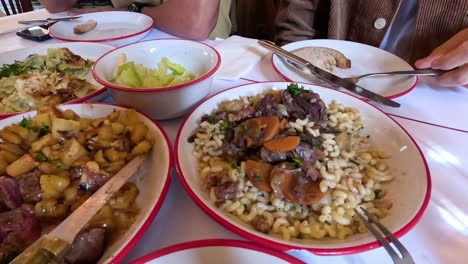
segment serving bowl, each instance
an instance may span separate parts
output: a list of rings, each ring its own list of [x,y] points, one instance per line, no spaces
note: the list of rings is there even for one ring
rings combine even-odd
[[[380,149],[384,150],[391,157],[388,162],[395,179],[385,184],[386,198],[394,204],[388,214],[381,221],[397,238],[405,234],[417,224],[426,209],[430,198],[431,186],[430,174],[425,159],[418,146],[409,133],[395,121],[377,108],[351,95],[327,88],[306,84],[301,84],[307,89],[311,89],[321,97],[325,104],[329,104],[332,100],[336,100],[343,105],[356,108],[360,111],[366,125],[363,131],[364,135],[370,135],[373,143]],[[305,249],[320,255],[330,255],[351,254],[366,251],[381,246],[370,233],[356,233],[341,240],[329,238],[317,239],[298,239],[284,240],[278,235],[261,233],[235,216],[224,211],[215,205],[210,198],[210,194],[202,189],[202,183],[198,171],[198,160],[194,154],[194,144],[188,141],[197,128],[202,117],[211,113],[222,101],[237,99],[242,96],[253,96],[259,94],[268,89],[285,89],[289,82],[267,82],[240,86],[232,88],[214,95],[201,103],[186,117],[178,133],[175,144],[176,166],[180,179],[185,189],[196,203],[211,217],[227,228],[246,238],[267,246],[280,250]]]
[[[150,118],[142,114],[138,114],[140,118],[147,127],[154,138],[154,144],[149,156],[130,181],[136,184],[140,192],[135,200],[139,210],[132,225],[127,228],[117,239],[107,246],[99,262],[97,263],[120,263],[142,236],[151,224],[159,210],[167,193],[170,182],[170,171],[172,167],[172,150],[167,136],[161,127]],[[125,110],[126,108],[118,106],[103,104],[76,104],[62,105],[57,108],[64,110],[71,109],[81,117],[92,118],[97,118],[106,116],[115,110]],[[20,122],[24,117],[31,118],[36,115],[36,111],[31,111],[4,119],[0,121],[0,129],[8,125]]]
[[[139,110],[155,119],[160,120],[175,118],[187,113],[191,108],[210,93],[214,74],[219,67],[221,60],[220,56],[214,48],[202,43],[188,40],[176,39],[160,39],[140,42],[121,47],[111,51],[99,58],[93,67],[92,72],[95,79],[101,84],[109,88],[109,92],[117,104],[129,106]],[[172,61],[181,65],[192,73],[196,75],[195,79],[189,82],[174,86],[154,88],[133,88],[120,86],[110,82],[113,76],[119,57],[124,52],[128,61],[132,61],[150,68],[156,68],[160,61],[165,57]]]
[[[22,49],[5,52],[0,54],[0,65],[13,63],[16,61],[24,60],[29,56],[33,54],[46,55],[49,48],[67,48],[75,54],[80,56],[85,59],[90,59],[95,61],[104,54],[114,49],[114,47],[109,45],[99,43],[71,42],[69,43],[58,43],[44,44]],[[105,87],[99,84],[92,76],[91,71],[90,71],[86,78],[87,81],[97,86],[99,88],[88,95],[66,102],[67,103],[96,102],[103,100],[107,95]],[[14,113],[0,113],[0,119],[18,114],[19,112]]]

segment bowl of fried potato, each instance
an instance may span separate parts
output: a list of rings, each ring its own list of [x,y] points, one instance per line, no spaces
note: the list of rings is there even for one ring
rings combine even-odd
[[[172,151],[166,134],[153,120],[134,110],[118,106],[103,104],[72,104],[57,107],[51,106],[0,120],[0,173],[0,199],[2,210],[0,214],[0,228],[10,230],[0,242],[0,262],[8,262],[44,234],[49,232],[75,210],[106,182],[136,156],[142,154],[148,154],[147,159],[135,174],[90,221],[79,234],[64,258],[65,263],[119,263],[141,237],[153,220],[162,204],[169,186],[172,163]]]

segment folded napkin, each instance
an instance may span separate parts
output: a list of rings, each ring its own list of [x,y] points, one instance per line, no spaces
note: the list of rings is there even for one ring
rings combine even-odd
[[[248,73],[269,51],[257,44],[258,40],[236,36],[231,36],[215,46],[216,50],[221,54],[221,64],[219,69],[215,75],[216,78],[228,80],[236,80]]]

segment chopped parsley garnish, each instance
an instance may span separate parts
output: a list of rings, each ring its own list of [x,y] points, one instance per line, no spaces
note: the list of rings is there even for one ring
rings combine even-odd
[[[30,128],[31,126],[31,120],[24,117],[23,118],[19,123],[20,126],[24,128]]]
[[[240,171],[240,168],[238,164],[236,163],[232,163],[231,166],[232,169],[236,169],[236,170]]]
[[[300,97],[301,96],[301,92],[305,89],[304,88],[303,86],[298,87],[300,86],[296,83],[292,83],[287,86],[287,91],[294,96]]]
[[[210,115],[209,117],[208,115],[207,122],[213,125],[216,124],[216,118],[214,116]]]
[[[36,160],[41,161],[46,161],[47,159],[45,155],[42,153],[40,152],[35,155]]]
[[[221,127],[226,130],[231,128],[232,126],[232,124],[228,121],[230,120],[224,119],[223,118],[223,122],[221,126]]]
[[[319,140],[313,140],[312,143],[313,147],[316,148],[320,148],[321,146],[321,144],[317,141]]]
[[[299,165],[302,164],[302,160],[301,160],[298,158],[293,158],[293,162]]]
[[[272,182],[273,185],[279,185],[281,183],[279,179],[275,178]]]
[[[258,173],[257,172],[254,174],[254,178],[258,181],[261,181],[262,180],[262,176]]]
[[[3,64],[3,66],[0,66],[0,78],[12,76],[18,76],[27,72],[27,70],[25,66],[19,61],[16,61],[12,64]]]
[[[248,127],[244,124],[242,126],[243,131],[246,132],[248,131]]]
[[[51,128],[47,125],[43,124],[43,126],[39,131],[38,137],[40,138],[51,132],[50,129]]]

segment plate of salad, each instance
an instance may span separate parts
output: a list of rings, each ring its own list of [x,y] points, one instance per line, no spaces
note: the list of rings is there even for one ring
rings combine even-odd
[[[108,45],[95,43],[77,43],[63,43],[47,44],[19,50],[9,51],[0,55],[0,119],[19,113],[37,109],[41,107],[53,104],[76,103],[87,101],[98,101],[104,97],[105,88],[93,79],[91,72],[91,68],[97,58],[114,48]]]

